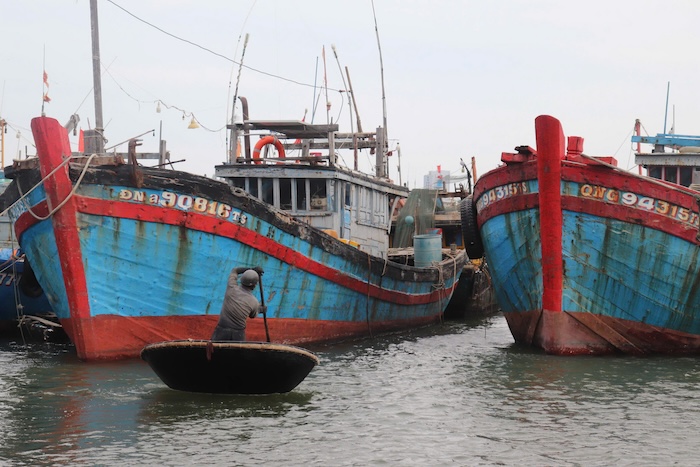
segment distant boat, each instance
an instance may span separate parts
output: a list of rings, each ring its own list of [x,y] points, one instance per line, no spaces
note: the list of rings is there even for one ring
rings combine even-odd
[[[491,314],[497,311],[490,281],[483,279],[488,277],[488,272],[485,264],[482,260],[483,250],[476,252],[468,244],[465,250],[462,225],[465,221],[463,210],[464,201],[471,196],[471,175],[467,170],[467,176],[453,178],[468,181],[467,187],[461,182],[452,187],[447,182],[439,189],[412,189],[408,199],[399,201],[401,206],[393,217],[390,240],[391,246],[390,255],[398,261],[415,264],[415,242],[435,241],[436,248],[442,248],[447,251],[464,250],[472,260],[465,263],[459,275],[459,282],[445,310],[445,319],[461,319],[468,315]],[[428,233],[418,236],[414,235],[416,231]],[[410,217],[410,228],[404,227]],[[422,259],[420,253],[417,260],[419,264]]]
[[[700,350],[700,245],[698,208],[700,163],[700,138],[666,135],[646,139],[636,135],[634,141],[656,143],[653,154],[637,154],[637,163],[647,168],[648,176],[639,175],[619,168],[612,157],[591,157],[583,154],[583,139],[577,136],[565,139],[560,122],[551,116],[539,116],[535,122],[537,149],[519,145],[516,153],[502,153],[502,166],[482,176],[476,183],[473,208],[478,220],[478,231],[470,233],[475,242],[482,242],[499,303],[516,342],[541,348],[548,353],[562,355],[626,353],[633,354],[697,354]],[[680,153],[664,153],[664,146],[681,147]],[[689,152],[683,147],[694,146]]]
[[[0,216],[0,332],[10,331],[15,332],[20,326],[29,330],[42,330],[42,336],[45,330],[47,334],[60,328],[48,300],[36,279],[14,235],[10,218],[6,213]],[[4,174],[0,169],[0,192],[4,191],[11,181],[4,178]]]

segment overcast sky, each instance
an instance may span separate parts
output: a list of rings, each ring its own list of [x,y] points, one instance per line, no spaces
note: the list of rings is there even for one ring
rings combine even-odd
[[[634,165],[630,136],[637,117],[650,135],[663,132],[668,82],[670,87],[667,129],[675,122],[676,133],[700,134],[700,62],[698,58],[700,3],[696,0],[623,0],[574,2],[559,0],[446,1],[374,0],[382,56],[390,148],[401,142],[402,181],[411,187],[422,186],[423,175],[441,165],[443,170],[459,171],[459,160],[475,157],[479,174],[497,167],[501,153],[523,144],[535,146],[534,119],[542,113],[560,118],[566,134],[585,137],[584,151],[590,155],[614,155],[625,169]],[[210,176],[226,156],[225,122],[230,111],[245,34],[250,34],[237,93],[248,98],[251,119],[282,119],[311,121],[315,95],[323,94],[313,122],[326,123],[322,52],[324,45],[331,118],[350,132],[348,105],[339,69],[348,67],[364,131],[382,125],[381,69],[371,0],[98,0],[104,116],[108,146],[155,128],[156,136],[145,135],[141,150],[156,152],[160,125],[173,160],[187,159],[176,168]],[[45,113],[65,124],[71,114],[79,113],[83,130],[94,125],[89,0],[0,0],[0,116],[11,125],[5,141],[5,165],[20,152],[34,154],[29,121],[42,112],[42,70],[47,70],[49,86]],[[361,167],[368,170],[373,160],[367,153],[361,155]],[[398,182],[396,157],[390,159],[391,177]],[[203,128],[187,130],[193,114]],[[161,113],[156,113],[156,102],[162,100]],[[330,46],[336,45],[337,62]]]

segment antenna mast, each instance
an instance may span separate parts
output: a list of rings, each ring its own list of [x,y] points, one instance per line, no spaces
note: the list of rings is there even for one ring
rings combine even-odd
[[[668,105],[670,89],[670,80],[667,84],[666,107],[665,105],[665,109],[664,126],[663,128],[665,130],[663,131],[665,135],[666,133],[667,123]]]
[[[388,170],[386,170],[386,151],[388,147],[388,134],[387,123],[386,100],[384,80],[383,57],[382,59],[381,46],[379,36],[375,9],[374,4],[374,0],[372,0],[372,7],[379,54],[381,79],[383,118],[383,131],[384,135],[381,139],[382,143],[383,143],[376,157],[377,166],[376,171],[378,177],[388,177]]]
[[[97,0],[90,0],[91,26],[92,43],[93,65],[93,90],[95,105],[95,120],[97,136],[94,140],[97,145],[95,152],[100,153],[104,152],[103,122],[102,107],[101,80],[99,36]]]

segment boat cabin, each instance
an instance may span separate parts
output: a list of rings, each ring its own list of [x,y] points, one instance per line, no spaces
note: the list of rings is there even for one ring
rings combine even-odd
[[[408,189],[393,184],[380,169],[374,176],[338,165],[339,149],[354,151],[356,160],[358,150],[365,149],[384,154],[383,128],[378,128],[376,133],[340,134],[337,125],[318,125],[294,121],[247,121],[234,125],[235,134],[243,136],[245,143],[241,148],[238,136],[235,142],[236,148],[230,152],[236,155],[226,163],[215,167],[215,176],[223,179],[232,186],[240,188],[269,205],[278,209],[374,256],[386,257],[392,214],[398,200],[408,196]],[[259,137],[252,149],[250,140]]]
[[[635,159],[636,164],[647,168],[647,176],[694,189],[700,191],[700,138],[696,136],[660,133],[653,137],[639,135],[640,124],[638,119],[635,124],[636,135],[632,136],[632,142],[638,144]],[[651,153],[641,153],[641,143],[655,145]],[[665,152],[668,148],[672,152]]]

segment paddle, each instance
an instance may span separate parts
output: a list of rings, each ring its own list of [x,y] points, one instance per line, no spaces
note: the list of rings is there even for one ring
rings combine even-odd
[[[259,274],[260,281],[259,279],[260,293],[261,301],[264,324],[266,334],[267,342],[270,342],[269,330],[268,327],[266,315],[265,302],[264,295],[262,278],[263,274]]]

